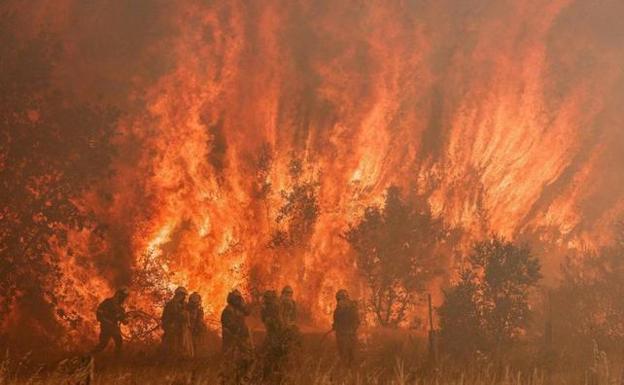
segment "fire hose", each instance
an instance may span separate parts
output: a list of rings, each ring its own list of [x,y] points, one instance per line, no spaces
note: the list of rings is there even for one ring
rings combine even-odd
[[[125,313],[128,321],[127,324],[132,325],[134,322],[135,328],[129,327],[132,330],[129,332],[124,332],[122,329],[122,337],[128,341],[135,341],[143,339],[161,328],[162,324],[160,318],[140,310],[132,310]],[[219,321],[210,318],[206,318],[205,321],[215,326],[221,325]],[[137,327],[136,323],[141,324],[142,327]]]
[[[128,341],[133,341],[140,340],[150,335],[161,327],[161,323],[159,318],[140,310],[132,310],[127,312],[126,311],[127,324],[134,322],[135,324],[141,321],[143,327],[136,327],[129,333],[122,331],[122,337]]]

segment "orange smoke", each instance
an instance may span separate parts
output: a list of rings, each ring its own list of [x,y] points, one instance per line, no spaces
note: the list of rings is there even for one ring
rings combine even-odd
[[[360,217],[364,206],[381,203],[385,189],[392,184],[427,197],[436,215],[467,232],[466,242],[493,233],[540,244],[546,266],[553,272],[559,255],[567,249],[608,243],[612,224],[624,210],[624,179],[615,164],[623,160],[620,106],[624,99],[622,63],[624,48],[607,38],[612,31],[596,30],[620,3],[611,0],[604,10],[590,9],[582,0],[496,2],[422,2],[242,1],[220,2],[190,1],[173,5],[111,3],[91,9],[76,1],[57,9],[42,6],[28,21],[52,20],[51,26],[34,25],[32,29],[51,28],[64,39],[65,52],[57,76],[58,83],[88,100],[92,98],[119,106],[124,114],[119,123],[114,175],[80,200],[83,207],[94,210],[107,229],[107,238],[99,244],[100,262],[84,267],[69,256],[61,258],[66,282],[76,288],[79,312],[90,314],[98,298],[120,284],[132,284],[141,273],[166,290],[181,284],[202,293],[209,317],[217,317],[229,289],[240,288],[247,292],[291,284],[311,321],[322,324],[328,320],[335,290],[344,287],[362,293],[350,248],[340,234]],[[311,221],[283,214],[289,194],[304,185],[319,210]],[[149,293],[136,293],[136,305],[158,310]],[[88,234],[75,234],[73,248],[87,254]],[[291,234],[294,228],[299,234],[276,247],[275,234]]]

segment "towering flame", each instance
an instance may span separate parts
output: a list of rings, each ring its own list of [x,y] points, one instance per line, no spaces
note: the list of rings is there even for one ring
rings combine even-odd
[[[87,101],[117,105],[122,112],[115,144],[114,175],[79,199],[83,207],[93,209],[107,230],[99,261],[85,267],[68,256],[61,258],[65,281],[77,286],[77,310],[90,318],[97,296],[145,276],[165,290],[182,284],[203,294],[209,316],[216,317],[229,290],[237,287],[247,291],[291,284],[313,323],[326,322],[335,290],[343,286],[357,292],[361,287],[351,250],[341,235],[366,206],[380,203],[390,184],[426,197],[434,212],[449,225],[465,229],[466,242],[494,233],[531,242],[552,274],[566,249],[597,246],[610,240],[610,228],[624,210],[624,178],[619,165],[624,161],[621,105],[624,101],[624,29],[615,16],[624,10],[620,1],[607,1],[603,10],[582,0],[428,1],[281,1],[91,2],[42,0],[25,3],[15,1],[3,7],[15,17],[25,36],[44,30],[60,35],[64,48],[55,76],[56,83]],[[299,192],[312,207],[311,218],[292,217],[288,210],[289,199]],[[87,254],[88,231],[72,235],[73,248]],[[298,235],[276,245],[276,239],[295,230]]]

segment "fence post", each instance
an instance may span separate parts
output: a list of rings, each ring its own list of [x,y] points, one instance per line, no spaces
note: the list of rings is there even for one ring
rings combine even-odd
[[[434,326],[433,319],[433,313],[432,298],[430,293],[427,294],[428,300],[428,304],[429,326],[429,331],[428,335],[429,339],[428,343],[430,361],[435,365],[437,363],[438,357],[436,333]]]

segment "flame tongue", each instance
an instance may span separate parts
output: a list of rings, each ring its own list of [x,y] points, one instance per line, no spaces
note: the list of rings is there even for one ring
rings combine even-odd
[[[201,293],[212,317],[218,313],[228,291],[238,286],[247,291],[290,284],[313,321],[327,320],[336,288],[362,289],[349,247],[339,235],[360,216],[364,207],[382,202],[384,190],[393,183],[412,193],[424,195],[435,212],[450,225],[466,229],[465,241],[493,233],[556,245],[563,249],[608,241],[605,231],[624,208],[622,176],[611,165],[622,161],[619,105],[624,97],[621,66],[624,50],[593,28],[608,12],[588,8],[582,1],[508,1],[471,7],[452,1],[353,4],[346,2],[189,2],[171,7],[146,6],[155,23],[135,32],[112,15],[132,11],[119,6],[89,11],[78,3],[63,6],[90,20],[96,10],[102,17],[90,25],[59,15],[52,27],[60,30],[68,48],[58,75],[65,86],[87,96],[94,88],[127,112],[119,124],[115,177],[102,183],[113,199],[105,203],[92,195],[82,198],[111,229],[105,249],[113,263],[115,272],[91,272],[115,284],[133,277],[165,290],[181,284]],[[91,53],[84,47],[107,22],[129,31],[127,57]],[[158,310],[153,292],[139,295],[138,305]],[[110,90],[100,84],[103,78],[120,85],[120,76],[130,89]],[[84,282],[81,291],[102,290],[101,280]],[[67,278],[78,274],[70,259],[63,268]],[[79,69],[89,82],[81,86],[70,69]]]

